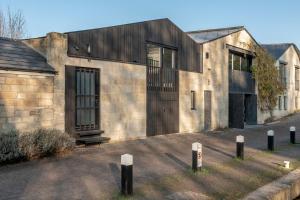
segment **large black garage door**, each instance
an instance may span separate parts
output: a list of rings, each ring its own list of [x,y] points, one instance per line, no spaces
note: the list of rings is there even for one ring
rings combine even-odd
[[[147,69],[147,136],[151,136],[164,134],[175,133],[179,132],[179,104],[178,81],[178,73],[177,69],[156,67],[152,66],[148,66]]]
[[[244,94],[229,94],[229,127],[232,128],[238,128],[243,129],[244,127],[244,117],[245,119],[244,112]]]

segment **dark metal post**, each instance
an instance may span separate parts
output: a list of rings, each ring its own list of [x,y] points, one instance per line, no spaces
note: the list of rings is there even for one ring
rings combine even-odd
[[[201,144],[197,142],[196,142],[192,144],[192,168],[194,172],[198,171],[198,169],[201,170],[202,166],[202,144]]]
[[[268,139],[268,150],[270,151],[274,151],[274,131],[273,130],[269,130],[267,133]]]
[[[125,154],[121,156],[121,194],[124,195],[132,195],[133,193],[133,156],[129,154]]]
[[[236,138],[236,157],[240,159],[244,160],[244,136],[240,135],[239,134]]]
[[[290,143],[295,144],[296,142],[296,129],[293,125],[291,128],[290,126]]]

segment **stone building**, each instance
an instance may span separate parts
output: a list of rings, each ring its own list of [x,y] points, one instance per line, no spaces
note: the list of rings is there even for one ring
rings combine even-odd
[[[0,123],[2,130],[18,129],[24,131],[33,130],[37,128],[54,128],[67,132],[79,141],[85,143],[121,140],[173,133],[189,133],[228,127],[243,128],[245,124],[255,124],[263,118],[261,113],[257,111],[257,94],[250,70],[252,59],[256,56],[249,50],[249,45],[257,42],[244,27],[235,27],[222,29],[206,30],[185,33],[168,19],[160,19],[130,24],[64,33],[48,33],[45,37],[27,39],[19,41],[0,39],[0,100],[1,104]],[[299,66],[296,62],[293,66]]]
[[[278,100],[276,109],[274,110],[273,115],[275,118],[279,118],[295,112],[299,110],[299,105],[300,107],[299,101],[300,95],[299,90],[300,70],[300,57],[299,50],[295,44],[291,43],[285,43],[281,44],[268,44],[262,45],[273,57],[276,61],[275,65],[278,69],[281,81],[285,89],[284,93],[282,95],[278,96]],[[260,113],[259,120],[261,123],[265,120],[270,117],[269,113]]]
[[[49,33],[45,37],[29,39],[22,41],[45,57],[48,64],[54,68],[56,73],[53,82],[53,127],[68,132],[81,141],[90,142],[99,139],[99,135],[109,138],[113,141],[134,138],[141,138],[154,135],[183,132],[198,132],[203,130],[203,104],[201,55],[199,45],[168,19],[162,19],[143,22],[103,28],[65,33]]]
[[[200,46],[203,56],[203,90],[211,92],[211,128],[213,129],[229,127],[239,128],[243,128],[245,124],[257,124],[257,93],[255,87],[255,83],[252,78],[251,69],[252,60],[255,56],[250,50],[251,44],[258,44],[249,32],[242,26],[240,27],[234,27],[217,29],[194,31],[188,33]],[[208,101],[204,99],[204,105]]]
[[[25,130],[28,131],[38,128],[52,128],[54,125],[53,82],[55,78],[55,70],[47,62],[45,58],[21,42],[2,38],[0,38],[0,127],[2,131],[7,131],[11,129]]]

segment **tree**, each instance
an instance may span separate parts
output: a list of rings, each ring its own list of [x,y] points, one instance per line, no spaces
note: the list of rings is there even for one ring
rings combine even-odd
[[[13,39],[19,39],[24,37],[26,33],[25,29],[26,23],[25,18],[22,11],[21,10],[13,11],[8,7],[6,12],[4,13],[1,9],[0,12],[0,37],[5,37]]]
[[[278,68],[275,65],[276,61],[266,50],[261,47],[256,45],[252,45],[251,49],[255,53],[256,57],[255,57],[252,70],[253,74],[253,77],[256,81],[258,92],[258,100],[259,108],[264,112],[269,112],[271,121],[273,118],[273,111],[277,104],[278,96],[283,93],[284,87],[280,80]]]

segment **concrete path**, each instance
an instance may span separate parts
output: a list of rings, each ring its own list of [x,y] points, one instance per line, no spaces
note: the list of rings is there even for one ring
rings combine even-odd
[[[237,199],[265,184],[280,177],[289,172],[280,166],[284,160],[290,160],[294,168],[299,166],[300,145],[289,145],[289,126],[298,125],[300,131],[300,115],[295,115],[275,124],[266,126],[249,127],[244,130],[233,129],[220,132],[185,134],[177,134],[103,145],[99,147],[77,148],[72,154],[59,157],[47,158],[40,160],[0,167],[0,199],[124,199],[119,195],[120,179],[120,155],[126,153],[134,154],[134,195],[131,199]],[[201,173],[193,174],[190,168],[191,158],[191,144],[197,141],[204,145],[204,168]],[[246,157],[245,161],[234,159],[235,151],[235,137],[238,133],[244,135],[246,142]],[[266,147],[266,133],[267,129],[274,129],[276,138],[276,151],[273,153],[265,151]],[[300,134],[298,139],[300,143]]]

